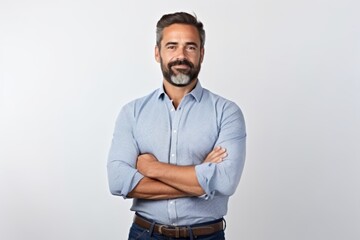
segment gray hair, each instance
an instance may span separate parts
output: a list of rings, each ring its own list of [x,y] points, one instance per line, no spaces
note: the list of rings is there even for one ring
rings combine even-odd
[[[175,12],[177,13],[167,14],[162,16],[161,19],[157,22],[156,29],[156,44],[160,49],[160,44],[163,37],[163,32],[164,28],[176,23],[181,24],[185,24],[193,26],[197,28],[200,38],[200,44],[203,49],[205,42],[205,30],[204,30],[202,22],[198,21],[197,17],[192,15],[185,12]]]

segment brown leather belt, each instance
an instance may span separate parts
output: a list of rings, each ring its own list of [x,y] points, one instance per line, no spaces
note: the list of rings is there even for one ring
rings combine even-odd
[[[167,225],[155,224],[152,232],[163,235],[167,237],[178,238],[185,238],[190,237],[189,231],[189,227],[185,226],[178,227],[174,226]],[[208,235],[213,234],[224,229],[223,219],[218,222],[206,225],[196,226],[190,227],[194,237]],[[141,217],[142,216],[135,215],[134,219],[134,223],[143,228],[150,230],[152,224],[153,223],[149,221]]]

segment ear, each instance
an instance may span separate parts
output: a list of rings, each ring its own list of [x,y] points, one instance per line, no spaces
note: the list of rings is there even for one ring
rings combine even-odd
[[[156,44],[155,49],[155,58],[158,63],[160,63],[160,50],[158,46]]]
[[[205,50],[203,47],[200,51],[200,58],[201,64],[203,62]]]

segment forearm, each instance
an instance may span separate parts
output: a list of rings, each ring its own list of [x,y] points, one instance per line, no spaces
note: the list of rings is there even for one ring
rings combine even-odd
[[[175,188],[160,181],[146,177],[144,177],[137,185],[128,195],[127,197],[154,200],[170,199],[183,197],[187,197],[191,196],[190,194],[186,193]]]
[[[137,167],[138,171],[143,175],[150,178],[155,179],[172,187],[186,193],[191,196],[202,196],[205,192],[202,187],[199,183],[195,169],[195,166],[181,166],[164,163],[159,161],[151,154],[143,154],[138,156]],[[204,162],[213,163],[217,163],[222,162],[223,158],[227,156],[226,149],[219,147],[217,147],[211,151],[204,160]]]
[[[190,195],[195,196],[200,196],[204,194],[204,192],[197,179],[195,168],[194,166],[180,166],[168,164],[160,162],[154,162],[153,166],[143,173],[146,176],[160,181]]]

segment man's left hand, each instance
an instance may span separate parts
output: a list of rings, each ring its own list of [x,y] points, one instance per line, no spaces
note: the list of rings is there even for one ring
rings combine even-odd
[[[138,155],[136,168],[142,175],[147,176],[148,176],[148,171],[152,169],[154,166],[155,165],[159,163],[159,162],[155,156],[151,154],[147,153],[145,154]]]

